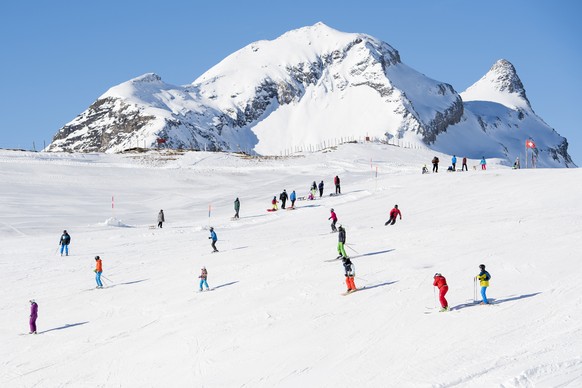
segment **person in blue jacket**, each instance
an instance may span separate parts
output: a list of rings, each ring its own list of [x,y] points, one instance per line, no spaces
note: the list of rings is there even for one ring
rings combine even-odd
[[[486,272],[485,265],[483,264],[479,264],[480,271],[479,275],[476,278],[480,281],[481,291],[482,300],[481,304],[489,304],[489,302],[486,295],[486,290],[489,285],[489,281],[491,277],[487,270]]]
[[[481,162],[480,160],[481,168],[482,170],[486,170],[487,169],[486,166],[487,165],[485,157],[482,157]]]
[[[454,154],[451,161],[452,165],[453,171],[456,171],[456,165],[457,159],[455,155]]]
[[[213,252],[218,252],[218,249],[216,248],[217,236],[215,232],[213,227],[210,227],[210,235],[209,239],[213,240],[212,241],[211,245],[213,249]]]
[[[294,204],[296,200],[296,194],[294,189],[290,195],[289,199],[291,200],[291,208],[294,208]]]

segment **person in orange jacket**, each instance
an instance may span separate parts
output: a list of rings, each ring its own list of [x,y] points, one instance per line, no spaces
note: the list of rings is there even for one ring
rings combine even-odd
[[[448,286],[445,277],[441,275],[443,274],[437,273],[434,275],[434,279],[433,286],[434,286],[438,287],[439,291],[439,299],[442,307],[440,311],[441,312],[449,311],[448,303],[445,297],[446,294],[448,290]]]
[[[99,256],[95,256],[96,266],[95,270],[93,271],[96,273],[96,277],[97,287],[95,288],[103,288],[103,285],[101,281],[101,275],[103,271],[102,268],[102,261]]]

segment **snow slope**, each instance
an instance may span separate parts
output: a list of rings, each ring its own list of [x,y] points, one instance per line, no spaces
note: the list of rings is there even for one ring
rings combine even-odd
[[[512,170],[491,159],[487,171],[473,170],[476,160],[469,161],[470,172],[420,175],[420,167],[432,158],[433,152],[381,145],[349,144],[334,150],[290,158],[244,159],[232,154],[208,153],[121,155],[0,152],[0,234],[3,243],[0,252],[0,344],[0,387],[154,387],[165,386],[180,387],[453,387],[579,387],[582,383],[582,298],[581,271],[577,254],[582,246],[582,182],[580,169]],[[356,285],[367,288],[346,297],[342,263],[325,261],[336,257],[337,235],[329,233],[329,209],[333,206],[347,231],[348,249],[357,270]],[[284,189],[304,195],[312,181],[326,183],[326,197],[313,201],[298,201],[295,211],[265,212],[272,197]],[[481,262],[493,274],[488,294],[496,303],[491,306],[473,306],[473,279]],[[451,313],[437,313],[432,278],[439,271],[448,278]],[[38,336],[26,335],[30,298],[39,302]],[[108,288],[94,290],[94,255],[101,255]],[[62,257],[54,251],[63,228],[71,233],[71,256]],[[397,202],[404,215],[394,226],[384,227],[388,211]],[[211,292],[197,293],[200,267],[208,268]],[[210,254],[207,226],[216,228],[220,253]],[[328,197],[334,175],[342,178],[342,196]],[[241,199],[241,220],[231,221],[234,197]],[[161,208],[167,214],[164,229],[151,229]],[[440,154],[441,170],[450,156]]]

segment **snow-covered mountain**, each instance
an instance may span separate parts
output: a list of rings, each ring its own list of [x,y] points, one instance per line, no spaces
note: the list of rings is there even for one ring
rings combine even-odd
[[[472,157],[499,157],[511,160],[520,153],[527,138],[532,137],[538,146],[538,166],[574,166],[567,152],[567,142],[535,115],[525,95],[525,91],[512,65],[505,61],[498,62],[486,76],[460,96],[451,85],[431,79],[402,63],[398,51],[386,43],[364,34],[340,32],[320,23],[314,25],[287,32],[275,40],[255,42],[232,54],[202,75],[190,85],[178,86],[167,84],[154,74],[146,74],[111,88],[83,113],[60,129],[47,149],[51,151],[114,152],[137,146],[152,147],[158,138],[164,138],[168,147],[233,151],[244,150],[266,155],[305,149],[313,145],[334,143],[340,139],[369,137],[386,139],[397,138],[410,143],[418,143],[440,151]]]

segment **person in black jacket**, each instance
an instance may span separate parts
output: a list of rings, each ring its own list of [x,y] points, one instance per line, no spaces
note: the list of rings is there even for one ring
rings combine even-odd
[[[323,179],[319,184],[318,189],[319,187],[320,199],[323,195],[324,185]]]
[[[339,176],[335,176],[334,180],[335,188],[335,194],[341,194],[340,180]]]
[[[68,234],[66,230],[64,230],[63,233],[60,238],[59,244],[61,247],[60,252],[62,257],[64,251],[65,252],[67,257],[69,253],[68,247],[70,243],[71,239],[70,235]]]
[[[339,255],[337,258],[346,258],[348,257],[346,253],[344,245],[345,245],[346,239],[346,234],[345,230],[341,224],[338,229],[338,246],[337,248]]]
[[[279,200],[280,199],[282,203],[281,208],[284,209],[285,209],[285,204],[288,198],[288,193],[287,195],[285,188],[282,193],[281,192]]]
[[[432,160],[433,168],[433,173],[438,173],[438,169],[439,159],[437,156],[434,156]]]

